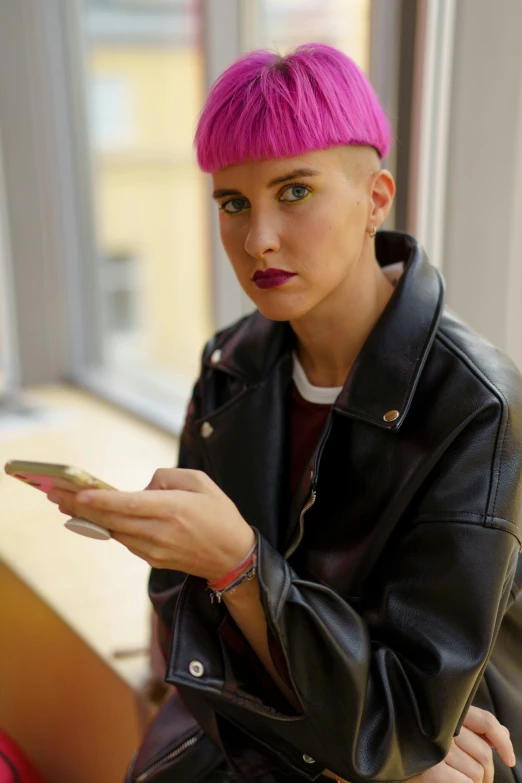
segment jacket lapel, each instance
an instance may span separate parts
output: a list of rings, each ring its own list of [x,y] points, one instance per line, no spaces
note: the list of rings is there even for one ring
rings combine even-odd
[[[195,424],[201,429],[206,422],[212,426],[212,434],[201,439],[212,477],[221,489],[234,501],[242,515],[251,526],[256,527],[276,549],[279,544],[277,531],[284,531],[289,523],[282,517],[288,513],[289,497],[288,432],[288,409],[292,370],[291,352],[286,352],[257,383],[250,385],[222,407],[214,411]]]

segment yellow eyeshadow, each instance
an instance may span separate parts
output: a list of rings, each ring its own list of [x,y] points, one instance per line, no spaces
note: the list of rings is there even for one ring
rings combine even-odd
[[[281,204],[294,206],[295,205],[301,204],[309,199],[314,193],[314,191],[310,191],[306,196],[300,199],[292,201],[282,200],[277,196],[274,200],[277,203],[281,203]]]
[[[220,208],[220,211],[227,216],[232,217],[238,216],[249,209],[250,209],[250,207],[246,207],[241,210],[236,212],[228,212],[222,208]]]
[[[250,204],[237,212],[228,212],[225,208],[225,206],[231,202],[229,201],[227,202],[222,203],[224,204],[218,204],[218,210],[219,212],[228,216],[232,216],[240,214],[246,210],[250,208]]]
[[[313,195],[313,191],[310,191],[306,196],[296,201],[289,201],[291,202],[285,201],[281,203],[283,203],[293,205],[301,204],[306,201]]]

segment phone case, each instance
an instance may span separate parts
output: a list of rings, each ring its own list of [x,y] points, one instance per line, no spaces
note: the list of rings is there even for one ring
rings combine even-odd
[[[51,463],[29,462],[18,460],[9,460],[5,466],[5,472],[14,477],[37,488],[46,493],[54,487],[71,491],[78,491],[89,488],[114,490],[114,487],[100,480],[83,470],[72,466]]]

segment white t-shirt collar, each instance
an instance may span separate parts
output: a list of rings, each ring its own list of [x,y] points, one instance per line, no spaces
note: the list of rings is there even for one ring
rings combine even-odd
[[[292,377],[299,393],[304,399],[312,403],[321,404],[333,404],[343,387],[320,387],[312,385],[308,379],[304,370],[295,352],[293,354],[293,372]]]

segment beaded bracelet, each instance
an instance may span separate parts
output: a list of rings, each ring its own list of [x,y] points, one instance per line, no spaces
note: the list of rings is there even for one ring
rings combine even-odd
[[[255,577],[257,569],[257,540],[253,547],[242,561],[223,576],[218,579],[206,582],[211,592],[210,593],[211,604],[215,597],[220,604],[224,593],[234,592],[243,581],[251,580]]]

